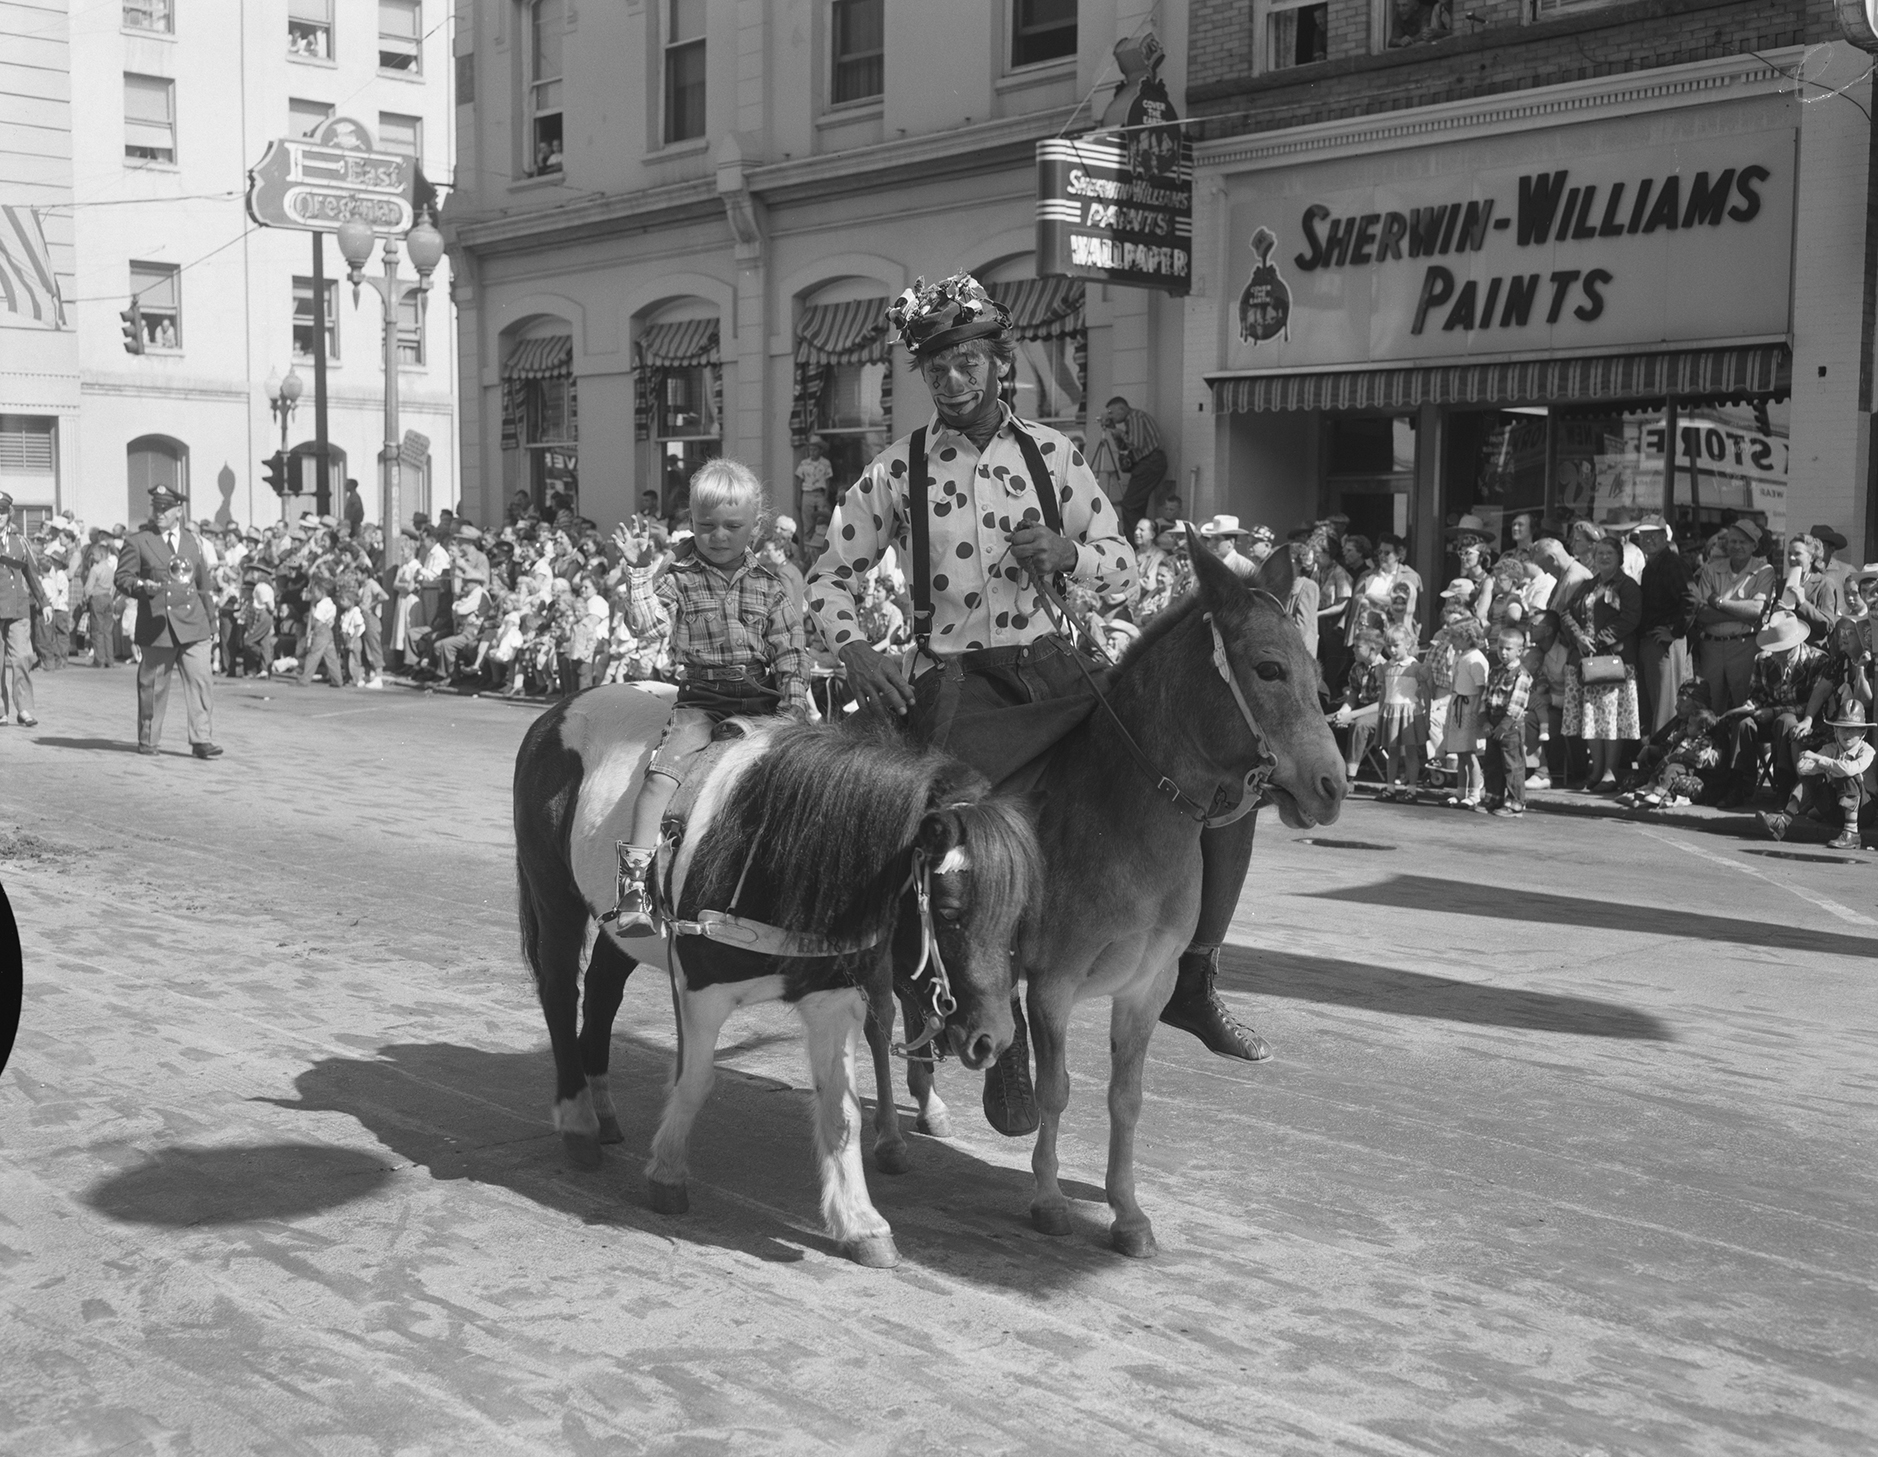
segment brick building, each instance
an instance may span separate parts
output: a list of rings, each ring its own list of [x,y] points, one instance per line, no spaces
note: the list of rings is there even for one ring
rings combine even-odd
[[[1445,579],[1444,528],[1468,512],[1510,537],[1519,515],[1668,509],[1686,531],[1739,512],[1780,533],[1827,521],[1845,531],[1860,558],[1878,555],[1870,506],[1873,288],[1871,57],[1849,45],[1827,0],[1192,0],[1187,105],[1196,119],[1195,290],[1186,303],[1183,454],[1207,487],[1198,504],[1285,526],[1340,511],[1360,530],[1402,532],[1424,577]]]

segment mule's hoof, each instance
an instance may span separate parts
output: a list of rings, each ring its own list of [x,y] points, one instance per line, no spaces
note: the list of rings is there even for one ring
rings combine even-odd
[[[602,1144],[624,1143],[624,1135],[616,1116],[608,1115],[599,1118],[598,1142]]]
[[[1111,1230],[1114,1247],[1119,1253],[1130,1258],[1145,1259],[1154,1257],[1159,1251],[1150,1226],[1123,1228],[1118,1225]]]
[[[589,1171],[599,1169],[602,1164],[600,1140],[591,1134],[564,1131],[562,1135],[564,1147],[569,1163],[576,1168]]]
[[[668,1184],[649,1179],[647,1183],[649,1202],[654,1211],[661,1214],[674,1216],[687,1214],[689,1207],[687,1187],[684,1183]]]
[[[1032,1205],[1031,1216],[1033,1226],[1041,1233],[1055,1237],[1070,1236],[1072,1229],[1068,1208],[1061,1206]]]
[[[902,1175],[910,1172],[912,1165],[907,1147],[904,1143],[893,1146],[875,1146],[874,1159],[878,1172],[887,1175]]]
[[[951,1120],[947,1111],[941,1111],[931,1115],[921,1114],[916,1119],[916,1131],[924,1135],[937,1138],[948,1139],[954,1136]]]
[[[842,1246],[842,1251],[846,1256],[864,1267],[880,1269],[893,1268],[898,1264],[900,1258],[892,1236],[888,1233],[861,1237],[847,1241]]]

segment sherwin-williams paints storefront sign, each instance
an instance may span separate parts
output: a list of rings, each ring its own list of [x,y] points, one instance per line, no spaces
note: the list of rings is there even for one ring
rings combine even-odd
[[[1653,348],[1779,338],[1788,332],[1796,136],[1791,127],[1642,138],[1667,123],[1644,119],[1528,133],[1252,174],[1230,179],[1230,275],[1238,305],[1228,328],[1230,368],[1252,370],[1374,365]]]

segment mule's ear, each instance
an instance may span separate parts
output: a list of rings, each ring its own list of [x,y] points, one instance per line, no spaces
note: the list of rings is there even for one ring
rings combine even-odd
[[[1216,610],[1243,597],[1243,591],[1240,581],[1230,568],[1215,555],[1190,524],[1187,528],[1190,558],[1199,595],[1209,609]]]
[[[1288,544],[1275,547],[1266,557],[1250,580],[1250,585],[1268,592],[1281,603],[1287,602],[1295,584],[1295,569],[1291,550]]]

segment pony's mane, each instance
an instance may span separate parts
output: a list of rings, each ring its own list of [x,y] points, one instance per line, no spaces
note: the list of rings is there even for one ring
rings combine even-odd
[[[1155,644],[1168,635],[1199,607],[1198,592],[1189,592],[1153,617],[1126,651],[1117,666],[1116,673],[1118,678],[1127,676],[1131,668],[1143,657],[1153,650]]]
[[[839,940],[870,941],[891,932],[918,827],[951,762],[943,755],[912,748],[891,731],[845,724],[785,727],[775,731],[766,752],[740,778],[694,852],[678,910],[688,918],[702,909],[731,910],[784,928],[826,934]],[[981,798],[986,786],[981,778],[960,786],[962,799]]]
[[[1021,916],[1037,908],[1043,876],[1043,860],[1031,818],[1018,800],[1008,796],[995,796],[955,805],[963,842],[970,859],[973,900],[977,907],[1013,907]]]

